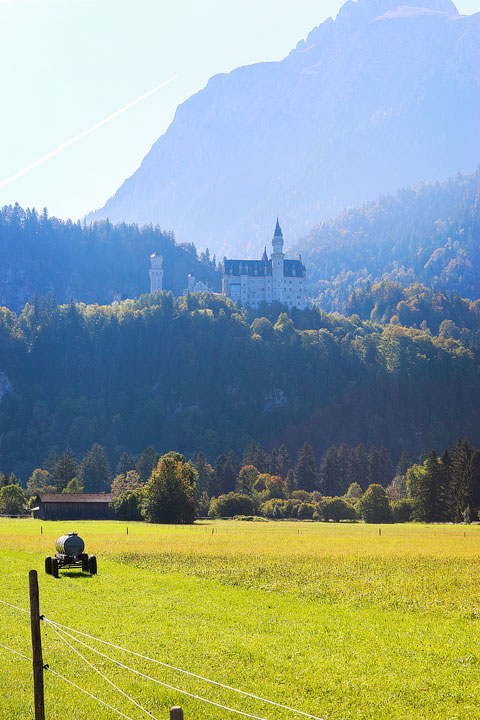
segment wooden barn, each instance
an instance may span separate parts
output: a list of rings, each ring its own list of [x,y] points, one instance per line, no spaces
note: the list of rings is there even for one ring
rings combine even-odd
[[[36,496],[34,512],[34,517],[44,520],[90,520],[113,519],[114,513],[111,494],[100,493],[98,494],[85,494],[61,493],[49,494],[41,493]]]

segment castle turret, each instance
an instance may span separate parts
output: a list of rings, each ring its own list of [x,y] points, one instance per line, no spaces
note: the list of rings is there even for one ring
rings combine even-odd
[[[281,302],[283,301],[284,259],[283,247],[284,243],[282,231],[280,227],[278,217],[277,218],[276,226],[272,243],[273,250],[271,258],[272,258],[272,283],[273,299]]]
[[[152,293],[158,290],[163,290],[163,278],[164,274],[163,263],[163,256],[156,253],[153,253],[150,258],[151,262],[151,267],[149,272],[151,285],[150,292]]]
[[[283,247],[284,244],[283,235],[279,222],[278,217],[277,218],[276,226],[272,243],[273,250],[272,259],[276,256],[280,257],[282,259],[284,258]]]

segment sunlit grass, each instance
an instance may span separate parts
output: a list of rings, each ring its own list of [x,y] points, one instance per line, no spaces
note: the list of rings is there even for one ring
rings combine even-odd
[[[451,718],[480,718],[480,690],[478,686],[480,591],[480,528],[476,526],[382,526],[380,535],[378,526],[307,523],[199,523],[192,527],[109,522],[57,523],[36,521],[0,520],[0,598],[28,608],[28,569],[39,570],[42,611],[47,617],[185,668],[326,718]],[[183,704],[188,719],[235,717],[134,677],[89,653],[90,658],[159,718],[168,718],[168,705]],[[85,540],[87,552],[97,554],[100,574],[94,578],[63,575],[57,582],[43,573],[43,555],[53,553],[56,537],[74,528]],[[46,663],[136,718],[143,716],[73,657],[47,626],[44,631]],[[266,718],[285,718],[294,716],[203,683],[116,653],[117,658],[166,682]],[[25,661],[0,653],[2,687],[15,687],[15,692],[0,697],[0,720],[32,717],[30,667]],[[116,716],[46,675],[47,718],[108,718]],[[0,605],[0,642],[29,654],[29,618]]]

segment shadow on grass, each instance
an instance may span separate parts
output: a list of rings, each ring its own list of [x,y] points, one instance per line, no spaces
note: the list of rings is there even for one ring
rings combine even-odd
[[[80,571],[76,571],[70,570],[63,571],[59,570],[59,578],[64,577],[75,579],[81,579],[85,580],[87,579],[91,579],[95,576],[88,573],[84,573]]]

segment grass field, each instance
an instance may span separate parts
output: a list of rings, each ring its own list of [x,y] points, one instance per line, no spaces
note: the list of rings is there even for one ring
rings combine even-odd
[[[56,537],[72,529],[71,524],[25,520],[0,520],[0,599],[28,609],[28,570],[39,570],[41,610],[48,618],[158,659],[326,719],[414,720],[421,719],[463,720],[480,717],[480,527],[400,525],[379,526],[309,523],[200,523],[190,528],[128,523],[109,522],[74,523],[74,529],[85,539],[87,552],[97,554],[100,574],[92,578],[72,572],[56,580],[43,574],[44,555],[53,553]],[[81,652],[157,718],[167,720],[170,705],[182,704],[186,720],[240,717],[141,679],[78,646]],[[143,672],[179,688],[269,720],[302,717],[98,645],[99,649]],[[46,626],[42,626],[45,663],[116,707],[133,719],[147,717],[96,675]],[[0,649],[0,720],[33,719],[31,664]],[[45,674],[47,720],[106,720],[117,716],[51,675]],[[0,642],[27,655],[31,654],[29,617],[0,604]]]

